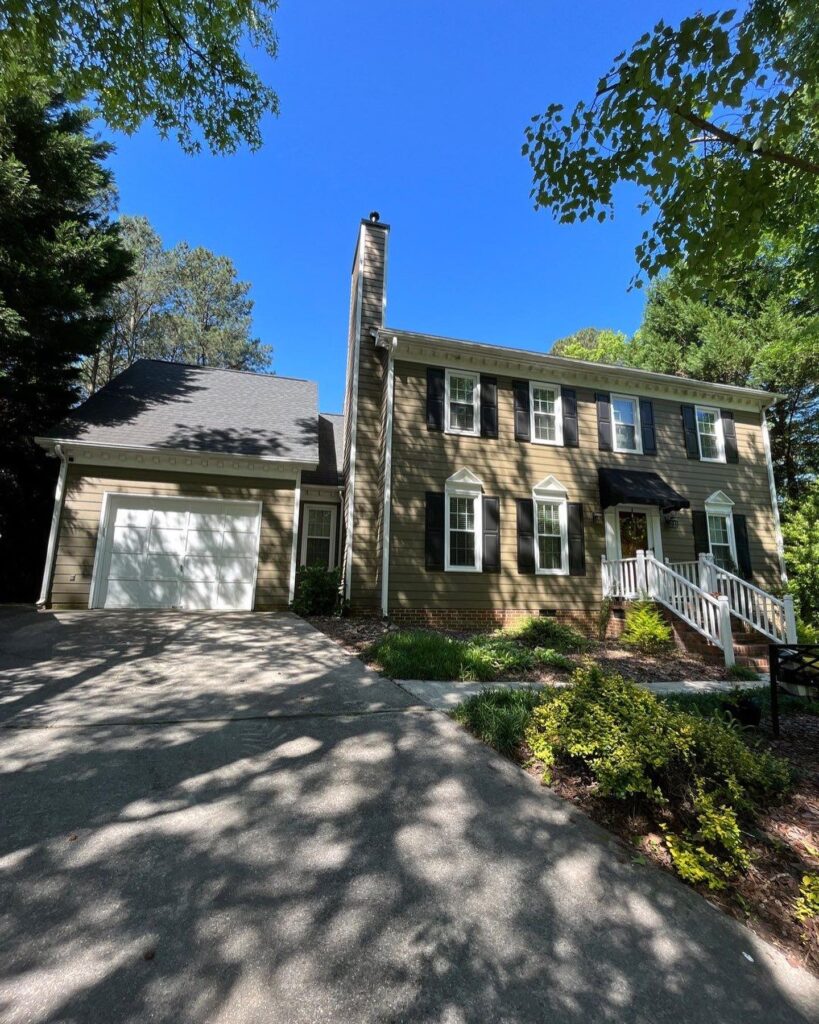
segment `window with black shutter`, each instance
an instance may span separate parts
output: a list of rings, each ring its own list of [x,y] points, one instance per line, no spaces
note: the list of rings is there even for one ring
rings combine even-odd
[[[595,394],[595,399],[597,410],[598,434],[598,444],[599,450],[608,451],[612,451],[612,432],[610,398],[609,393],[599,392]]]

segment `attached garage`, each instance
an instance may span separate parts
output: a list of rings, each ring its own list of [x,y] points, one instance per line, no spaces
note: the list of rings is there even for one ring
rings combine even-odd
[[[92,586],[91,606],[103,608],[175,608],[185,610],[251,610],[254,606],[261,519],[261,503],[186,498],[159,498],[125,494],[105,495]]]

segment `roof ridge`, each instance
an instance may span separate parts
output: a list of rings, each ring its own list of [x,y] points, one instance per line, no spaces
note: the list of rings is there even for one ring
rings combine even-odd
[[[207,365],[192,364],[174,360],[167,360],[148,357],[141,357],[135,361],[134,365],[141,362],[149,362],[164,365],[171,365],[205,371],[215,371],[248,375],[263,378],[272,378],[312,384],[316,384],[315,380],[282,375],[275,372],[270,373]]]

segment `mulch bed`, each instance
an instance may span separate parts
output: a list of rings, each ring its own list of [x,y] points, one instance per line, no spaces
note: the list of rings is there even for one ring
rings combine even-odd
[[[819,873],[819,716],[788,712],[781,715],[781,737],[774,741],[768,721],[764,720],[758,733],[781,756],[789,760],[797,772],[796,786],[786,802],[758,815],[756,832],[745,836],[753,860],[747,872],[733,879],[725,890],[714,893],[701,886],[694,886],[710,902],[741,921],[766,940],[782,949],[790,962],[819,976],[819,921],[801,922],[793,915],[802,875]],[[634,851],[634,858],[643,857],[674,873],[672,865],[655,821],[636,806],[630,810],[621,803],[597,796],[593,781],[571,765],[558,763],[553,770],[552,791],[576,804],[593,819],[622,838]],[[529,772],[539,777],[541,772],[524,748],[518,758]]]

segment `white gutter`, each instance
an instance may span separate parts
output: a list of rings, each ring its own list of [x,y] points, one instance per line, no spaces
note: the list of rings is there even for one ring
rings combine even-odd
[[[64,502],[68,464],[60,443],[54,445],[54,452],[60,460],[60,464],[51,523],[47,547],[46,558],[40,596],[36,603],[38,608],[44,607],[48,599],[52,579],[59,533],[60,523]]]
[[[345,598],[349,601],[351,593],[352,571],[352,558],[355,494],[355,468],[357,429],[358,395],[361,323],[363,296],[364,236],[365,228],[363,223],[360,228],[358,247],[358,271],[353,343],[353,372],[350,430],[350,444],[345,523],[344,586]]]
[[[392,440],[393,432],[394,376],[394,356],[398,343],[397,338],[393,338],[389,353],[386,386],[386,439],[384,465],[384,482],[382,528],[381,612],[384,617],[388,616],[389,593],[391,491]]]
[[[292,604],[295,596],[298,550],[298,534],[301,498],[301,471],[299,471],[294,492],[294,510],[290,565],[289,582],[289,591],[288,604]]]
[[[780,567],[781,580],[783,584],[787,584],[788,579],[784,555],[784,543],[781,529],[781,525],[772,459],[769,431],[766,410],[762,409],[760,416],[763,444],[766,460],[768,478],[774,525],[775,538]]]

